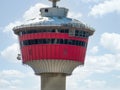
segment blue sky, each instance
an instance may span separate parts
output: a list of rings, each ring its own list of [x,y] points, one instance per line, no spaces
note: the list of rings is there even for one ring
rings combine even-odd
[[[68,16],[74,18],[75,18],[95,28],[96,31],[93,36],[89,38],[89,43],[84,67],[79,67],[75,69],[72,75],[72,76],[67,77],[67,90],[120,90],[120,0],[60,0],[62,1],[58,3],[59,6],[68,8],[69,12]],[[39,76],[35,76],[33,71],[29,66],[23,65],[22,65],[21,61],[16,60],[17,55],[19,52],[18,41],[17,37],[13,34],[12,29],[14,26],[19,25],[25,21],[31,18],[38,17],[39,15],[39,8],[47,6],[51,6],[51,3],[46,0],[12,0],[8,2],[8,0],[1,0],[0,3],[0,42],[1,40],[0,47],[0,90],[39,90],[40,86],[40,78]]]

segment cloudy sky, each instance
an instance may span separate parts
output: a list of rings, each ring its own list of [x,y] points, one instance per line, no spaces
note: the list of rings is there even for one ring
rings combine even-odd
[[[120,0],[60,0],[62,1],[58,3],[59,6],[69,8],[69,12],[68,16],[74,18],[75,18],[95,28],[96,31],[93,36],[89,38],[89,43],[84,67],[79,67],[75,69],[72,75],[72,76],[67,77],[67,90],[120,90]],[[51,3],[46,0],[0,0],[0,54],[0,90],[39,90],[40,86],[40,78],[39,76],[35,76],[33,70],[29,67],[25,65],[22,65],[21,61],[16,60],[17,55],[19,52],[18,42],[17,38],[13,33],[12,28],[17,25],[19,25],[25,21],[35,17],[38,17],[40,13],[39,12],[39,8],[47,6],[51,6]]]

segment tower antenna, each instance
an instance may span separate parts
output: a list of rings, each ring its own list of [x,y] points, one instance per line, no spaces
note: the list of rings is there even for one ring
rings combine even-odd
[[[51,1],[53,5],[51,6],[56,7],[56,2],[61,1],[59,0],[48,0]]]

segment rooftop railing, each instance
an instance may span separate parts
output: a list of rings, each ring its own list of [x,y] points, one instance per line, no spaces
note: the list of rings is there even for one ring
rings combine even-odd
[[[88,29],[94,31],[95,31],[95,29],[87,25],[80,23],[62,23],[64,24],[60,23],[62,24],[56,23],[49,23],[51,22],[47,23],[43,22],[41,23],[33,24],[23,25],[25,24],[18,26],[14,27],[13,30],[27,27],[34,27],[47,26],[59,26],[72,27],[80,28],[84,29]]]

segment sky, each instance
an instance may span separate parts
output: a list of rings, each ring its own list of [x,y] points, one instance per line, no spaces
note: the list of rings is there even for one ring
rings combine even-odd
[[[89,38],[89,42],[86,55],[85,62],[84,66],[80,66],[75,69],[72,74],[72,75],[67,77],[66,88],[66,90],[120,90],[120,0],[60,0],[62,1],[58,2],[58,6],[63,7],[69,8],[69,12],[68,17],[74,18],[93,27],[96,31],[95,31],[94,35]],[[0,90],[40,90],[40,76],[36,76],[33,71],[29,66],[25,65],[22,64],[22,62],[17,60],[16,58],[18,53],[20,53],[19,49],[18,40],[17,36],[13,33],[12,29],[13,27],[21,24],[25,21],[35,17],[38,17],[40,15],[39,10],[40,8],[45,7],[51,6],[51,3],[46,0],[0,0],[0,54]]]

